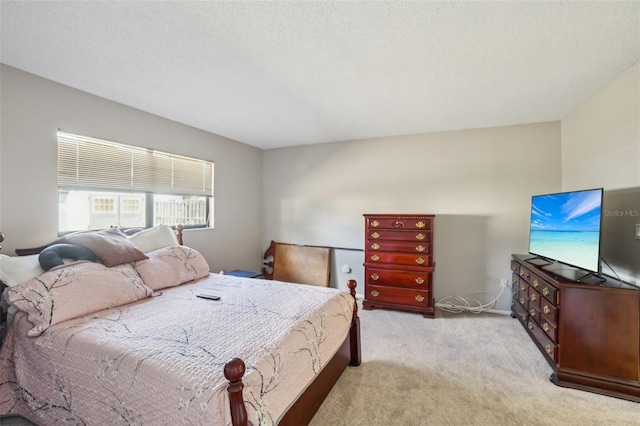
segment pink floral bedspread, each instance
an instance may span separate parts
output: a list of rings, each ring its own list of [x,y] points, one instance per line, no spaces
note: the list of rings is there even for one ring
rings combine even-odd
[[[26,337],[31,325],[24,314],[18,313],[0,352],[0,414],[13,413],[20,414],[43,426],[56,424],[93,425],[231,425],[223,366],[232,357],[241,357],[246,365],[244,396],[250,422],[255,425],[274,425],[293,401],[336,352],[349,330],[354,300],[348,293],[327,288],[212,274],[197,281],[162,290],[161,295],[53,325],[38,337]],[[196,298],[201,292],[221,296],[219,301]]]

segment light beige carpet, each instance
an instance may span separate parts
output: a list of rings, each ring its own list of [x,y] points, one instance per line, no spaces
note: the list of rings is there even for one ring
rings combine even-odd
[[[417,314],[382,310],[360,311],[362,336],[362,366],[347,368],[312,421],[311,426],[437,425],[640,425],[640,404],[623,400],[555,386],[549,380],[551,369],[517,320],[505,315],[487,314],[449,314],[437,309],[435,321]]]

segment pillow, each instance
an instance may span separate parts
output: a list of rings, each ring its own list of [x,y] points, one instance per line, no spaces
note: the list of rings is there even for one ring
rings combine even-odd
[[[98,259],[92,251],[82,246],[73,244],[55,244],[42,250],[42,251],[39,255],[39,261],[40,265],[45,272],[55,267],[63,264],[63,258],[67,259],[97,261]]]
[[[164,288],[173,287],[208,275],[210,268],[203,256],[197,251],[188,247],[177,245],[159,249],[148,253],[149,259],[135,262],[133,266],[147,286],[154,290],[159,290]]]
[[[124,264],[110,268],[98,263],[84,262],[57,267],[29,281],[6,290],[6,297],[9,303],[28,314],[28,319],[34,327],[26,334],[30,336],[38,336],[49,327],[67,320],[93,313],[102,310],[131,303],[151,296],[153,291],[143,283],[139,276],[130,264]]]
[[[20,256],[9,256],[0,254],[0,281],[4,282],[9,287],[13,287],[28,281],[36,277],[45,272],[41,267],[38,259],[38,255]]]
[[[179,243],[176,235],[172,228],[167,225],[156,225],[154,227],[140,231],[128,237],[129,240],[142,251],[146,253],[152,251],[169,246],[178,245]]]
[[[70,243],[82,246],[92,251],[106,266],[111,267],[122,264],[145,259],[148,257],[131,242],[127,238],[118,228],[111,228],[101,231],[76,234],[66,237],[66,241]]]

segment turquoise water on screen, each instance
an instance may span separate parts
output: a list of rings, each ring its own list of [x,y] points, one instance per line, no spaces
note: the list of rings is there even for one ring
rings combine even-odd
[[[591,271],[597,271],[599,263],[599,233],[587,231],[531,231],[529,251],[534,254],[539,254],[545,257],[573,265]]]

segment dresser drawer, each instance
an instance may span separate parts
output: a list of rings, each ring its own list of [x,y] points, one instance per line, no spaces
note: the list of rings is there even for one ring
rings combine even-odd
[[[541,297],[540,295],[533,287],[529,286],[528,290],[529,304],[535,306],[537,310],[540,310],[540,301]]]
[[[540,307],[542,315],[544,315],[548,321],[552,323],[556,328],[558,324],[557,315],[557,307],[547,300],[544,297],[541,301]]]
[[[516,261],[512,259],[510,263],[511,264],[511,268],[512,272],[516,275],[519,275],[519,265]]]
[[[515,274],[514,273],[512,277],[512,281],[513,283],[512,288],[517,291],[526,291],[528,287],[528,285],[525,280],[520,279],[519,275]]]
[[[542,329],[554,343],[558,341],[557,338],[557,329],[556,325],[552,323],[542,314],[540,314],[539,318],[539,322],[540,326]]]
[[[367,246],[366,248],[368,252],[381,251],[403,252],[410,253],[429,253],[431,245],[426,242],[413,242],[378,240],[367,241]]]
[[[517,299],[517,296],[519,292],[519,283],[515,280],[513,280],[513,284],[511,288],[511,292],[514,299]]]
[[[402,287],[419,289],[431,289],[432,277],[431,272],[422,272],[401,271],[390,269],[384,269],[369,268],[365,268],[365,284],[380,285],[398,287]]]
[[[531,276],[530,283],[533,288],[539,291],[543,286],[543,284],[547,282],[541,278],[537,275],[535,274],[531,274]]]
[[[539,291],[545,299],[546,299],[553,305],[557,305],[557,292],[558,292],[557,288],[552,285],[546,281],[543,280],[539,288]]]
[[[525,290],[522,290],[518,292],[518,294],[517,298],[519,302],[525,309],[526,310],[528,310],[528,306],[529,298],[527,289],[525,287]]]
[[[530,317],[534,319],[537,323],[540,323],[540,312],[537,306],[529,301],[528,308],[528,312]]]
[[[370,229],[389,229],[418,230],[430,230],[432,227],[432,218],[421,217],[405,218],[395,216],[397,217],[369,217],[366,221],[365,226]]]
[[[396,265],[402,265],[418,267],[426,267],[431,266],[431,256],[428,254],[418,254],[420,255],[398,253],[376,252],[368,252],[365,258],[365,263],[391,264]]]
[[[539,344],[545,354],[546,353],[554,362],[557,362],[557,346],[537,324],[530,317],[527,322],[527,328],[530,330],[534,337],[535,341]]]
[[[383,230],[384,229],[376,230],[372,230],[370,229],[366,231],[366,239],[371,243],[373,243],[377,240],[404,241],[408,241],[419,242],[425,244],[431,244],[431,235],[430,231],[405,231]]]
[[[531,284],[532,275],[531,271],[527,268],[521,265],[520,264],[519,270],[519,274],[520,278],[524,280],[528,283]]]
[[[526,327],[527,322],[528,318],[528,313],[524,307],[522,306],[518,300],[514,298],[513,300],[512,298],[512,310],[518,320]]]
[[[395,304],[399,304],[411,306],[422,307],[430,306],[430,292],[425,290],[419,290],[373,285],[366,285],[366,297],[371,303],[375,304],[375,302],[383,302]]]

